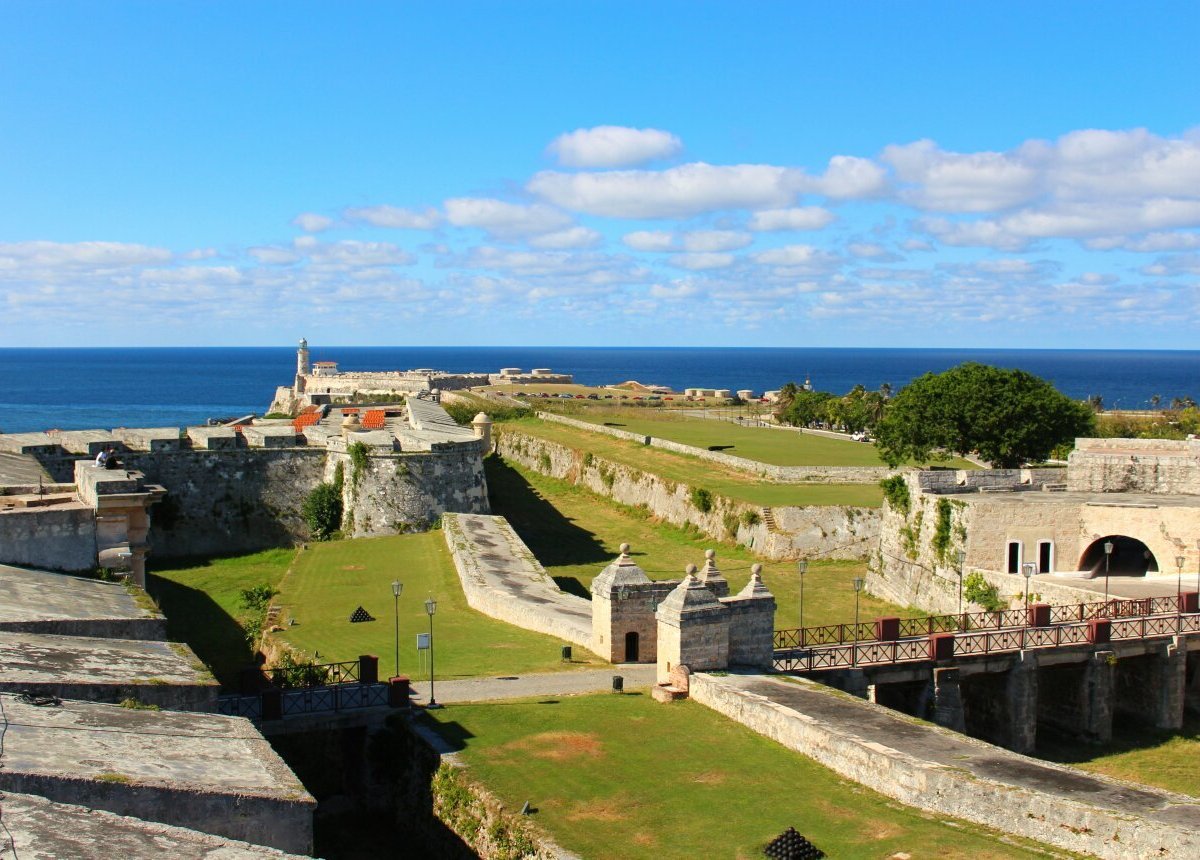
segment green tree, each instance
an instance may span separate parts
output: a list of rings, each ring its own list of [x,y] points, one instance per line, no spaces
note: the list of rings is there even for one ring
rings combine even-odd
[[[342,525],[343,506],[340,488],[331,483],[324,482],[317,485],[304,500],[301,512],[309,528],[311,536],[317,541],[329,540]]]
[[[780,414],[780,420],[793,426],[807,427],[824,418],[824,404],[833,398],[832,394],[825,392],[798,390],[792,396],[790,403]]]
[[[902,389],[890,403],[886,414],[876,428],[876,444],[882,458],[893,467],[905,461],[922,462],[936,455],[977,453],[997,468],[1014,468],[1025,462],[1045,460],[1056,446],[1095,432],[1095,417],[1088,405],[1067,398],[1046,381],[1024,371],[998,368],[976,363],[965,363],[940,374],[925,374]]]

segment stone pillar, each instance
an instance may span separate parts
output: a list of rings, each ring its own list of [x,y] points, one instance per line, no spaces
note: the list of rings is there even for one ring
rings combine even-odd
[[[1038,689],[1037,659],[1035,652],[1027,650],[1018,654],[1006,677],[1006,696],[1008,704],[1008,742],[1004,745],[1015,752],[1026,754],[1032,753],[1036,744]]]
[[[719,598],[723,598],[729,596],[729,584],[715,564],[715,550],[709,548],[705,553],[705,562],[698,576],[699,580],[710,591]]]
[[[966,732],[965,716],[959,679],[959,669],[946,667],[933,669],[934,723],[961,732]]]
[[[692,672],[727,669],[729,661],[729,608],[724,604],[694,576],[694,566],[689,566],[689,571],[681,582],[659,605],[656,612],[657,628],[657,682],[661,684],[669,683],[672,669],[680,664],[687,665]]]
[[[764,584],[761,577],[762,564],[753,564],[751,577],[744,589],[734,597],[725,598],[721,601],[729,608],[729,664],[747,666],[769,671],[772,667],[774,652],[774,621],[776,605],[774,597]]]
[[[1112,738],[1115,655],[1111,650],[1099,650],[1094,652],[1086,667],[1084,678],[1084,687],[1082,700],[1081,731],[1088,739],[1098,743],[1108,743]]]
[[[1177,730],[1183,727],[1186,691],[1187,646],[1185,637],[1175,636],[1155,662],[1154,670],[1158,676],[1157,680],[1158,694],[1155,702],[1150,703],[1153,709],[1153,724],[1156,729]]]
[[[843,691],[859,698],[875,701],[874,696],[875,684],[869,684],[864,670],[860,668],[852,668],[845,671],[842,677]]]

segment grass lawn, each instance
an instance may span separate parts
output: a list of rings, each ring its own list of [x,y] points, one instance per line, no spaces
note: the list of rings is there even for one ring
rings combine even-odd
[[[394,609],[391,582],[397,578],[405,586],[399,602],[400,644],[400,673],[415,677],[427,676],[420,668],[415,636],[430,629],[423,602],[431,594],[438,600],[434,621],[437,677],[446,679],[574,669],[589,655],[577,647],[575,663],[561,663],[560,640],[494,620],[468,607],[441,531],[315,544],[301,552],[274,601],[285,609],[280,619],[285,631],[274,635],[310,656],[320,653],[322,662],[352,660],[365,653],[380,656],[382,674],[394,671]],[[375,620],[371,622],[349,623],[349,616],[361,604]],[[298,620],[297,626],[287,626],[289,617]]]
[[[821,435],[774,428],[745,426],[736,422],[645,410],[608,410],[604,413],[582,411],[574,418],[642,435],[652,436],[704,449],[717,448],[725,453],[764,463],[782,466],[885,466],[874,445]],[[936,464],[952,468],[978,468],[967,461],[958,458]]]
[[[151,556],[152,570],[148,573],[147,590],[157,601],[168,619],[168,635],[173,640],[187,642],[224,687],[236,686],[238,671],[253,663],[253,652],[247,643],[240,621],[247,613],[240,601],[241,590],[264,584],[276,589],[297,552],[291,548],[279,548],[241,556],[159,563]]]
[[[1037,756],[1086,770],[1194,796],[1200,798],[1200,771],[1195,767],[1200,758],[1200,717],[1188,712],[1182,731],[1176,732],[1159,732],[1143,727],[1115,725],[1113,742],[1102,746],[1079,743],[1060,736],[1039,737]]]
[[[504,515],[563,590],[586,596],[592,579],[618,555],[620,543],[630,542],[634,558],[652,579],[680,578],[687,563],[703,565],[705,548],[716,548],[718,564],[735,592],[747,583],[750,565],[758,561],[746,548],[653,520],[641,511],[621,505],[581,487],[525,469],[493,456],[485,460],[493,513]],[[854,620],[853,578],[864,575],[865,562],[813,560],[805,577],[805,623],[810,625]],[[799,622],[799,590],[797,566],[794,562],[764,562],[763,579],[778,601],[776,628],[796,627]],[[863,593],[859,612],[863,619],[892,614],[906,616],[923,613],[896,606]]]
[[[630,441],[531,418],[499,424],[499,426],[542,438],[577,449],[588,451],[599,457],[659,475],[665,479],[705,488],[725,496],[759,506],[852,505],[878,508],[882,503],[882,491],[877,484],[771,484],[757,476],[694,457],[649,447]]]
[[[643,692],[616,696],[609,694],[451,706],[423,717],[460,751],[469,777],[490,789],[510,809],[519,809],[527,799],[536,810],[533,820],[566,849],[587,858],[760,858],[767,843],[791,825],[831,858],[887,858],[904,851],[915,858],[950,857],[980,859],[1046,856],[1031,844],[910,809],[867,789],[689,700],[660,706]]]

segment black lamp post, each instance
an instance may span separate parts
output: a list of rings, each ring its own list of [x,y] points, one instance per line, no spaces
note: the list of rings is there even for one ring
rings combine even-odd
[[[393,677],[399,677],[399,635],[398,612],[398,602],[403,590],[403,585],[400,581],[396,580],[391,583],[394,602],[395,636],[394,638],[395,650],[395,669]]]
[[[1197,540],[1198,559],[1197,578],[1197,587],[1198,601],[1200,601],[1200,540]]]
[[[1026,624],[1028,624],[1029,594],[1030,582],[1036,570],[1036,565],[1030,561],[1022,564],[1022,571],[1025,578],[1025,596]]]
[[[1185,557],[1181,554],[1175,558],[1177,569],[1177,614],[1182,614],[1182,609],[1181,584],[1182,571],[1185,561]]]
[[[1105,555],[1105,617],[1108,617],[1109,611],[1108,600],[1109,602],[1109,586],[1110,564],[1111,557],[1114,549],[1114,545],[1112,541],[1106,541],[1103,546]]]
[[[808,563],[807,559],[802,559],[798,562],[799,580],[799,593],[800,601],[799,606],[800,610],[799,615],[799,625],[802,631],[804,624],[804,578],[808,567]],[[798,643],[803,647],[803,642]]]
[[[433,709],[441,707],[436,701],[434,693],[434,652],[433,619],[436,609],[436,601],[430,596],[425,602],[425,608],[429,619],[430,631],[429,635],[430,655],[430,700],[426,708]]]
[[[852,656],[852,665],[856,665],[857,661],[857,644],[859,637],[859,601],[860,595],[864,582],[863,578],[859,577],[853,579],[853,585],[855,593],[855,613],[854,642]]]
[[[962,611],[963,587],[964,566],[966,555],[965,551],[961,549],[957,551],[958,573],[958,613],[961,617]]]

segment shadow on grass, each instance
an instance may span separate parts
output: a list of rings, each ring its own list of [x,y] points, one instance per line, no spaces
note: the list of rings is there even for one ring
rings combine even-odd
[[[158,603],[167,618],[168,634],[171,640],[185,642],[210,669],[222,687],[227,690],[237,689],[239,671],[254,664],[254,654],[246,642],[245,633],[241,625],[203,591],[148,573],[147,578],[147,590]]]
[[[547,501],[513,468],[498,457],[492,456],[484,460],[492,513],[504,516],[540,562],[548,568],[566,565],[595,564],[600,568],[612,561],[612,557],[594,533],[578,526]],[[555,581],[564,591],[590,599],[587,589],[574,577],[555,577]]]
[[[1036,756],[1049,761],[1066,764],[1086,763],[1102,757],[1141,750],[1151,750],[1172,740],[1200,741],[1200,715],[1189,712],[1181,729],[1177,731],[1155,730],[1139,724],[1120,720],[1114,721],[1114,736],[1110,742],[1103,744],[1093,744],[1055,730],[1039,726]]]

